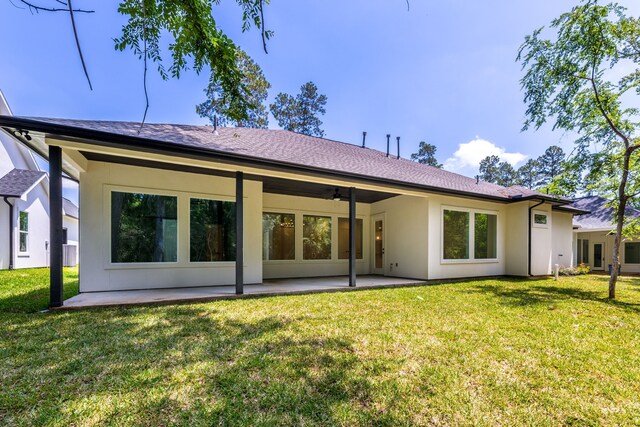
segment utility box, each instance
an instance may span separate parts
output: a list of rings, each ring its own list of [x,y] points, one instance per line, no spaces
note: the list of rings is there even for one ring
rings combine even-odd
[[[63,265],[66,267],[75,267],[77,264],[77,245],[63,245]]]

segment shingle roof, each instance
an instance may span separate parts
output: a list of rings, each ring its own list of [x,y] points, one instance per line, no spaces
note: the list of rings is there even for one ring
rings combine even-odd
[[[508,200],[524,197],[537,197],[552,198],[520,186],[506,187],[481,181],[477,183],[475,179],[401,158],[397,159],[393,156],[387,157],[383,152],[350,144],[322,138],[308,136],[283,130],[240,128],[218,128],[216,133],[211,126],[203,126],[168,124],[145,124],[138,135],[140,124],[136,122],[104,121],[42,118],[25,118],[55,125],[59,125],[132,137],[137,137],[215,152],[231,153],[248,158],[272,161],[321,169],[330,172],[343,172],[356,175],[435,188],[474,195]]]
[[[21,197],[43,178],[46,174],[45,172],[39,171],[19,169],[14,169],[1,178],[0,179],[0,196],[5,197]]]
[[[574,216],[573,225],[582,229],[608,229],[613,228],[615,222],[614,215],[614,208],[607,206],[610,201],[600,196],[587,196],[575,200],[572,204],[566,207],[581,209],[591,212],[587,214]],[[625,211],[625,215],[629,217],[640,218],[640,210],[628,206]]]
[[[72,218],[79,219],[79,209],[72,201],[68,199],[63,197],[62,206],[64,215],[66,215]]]

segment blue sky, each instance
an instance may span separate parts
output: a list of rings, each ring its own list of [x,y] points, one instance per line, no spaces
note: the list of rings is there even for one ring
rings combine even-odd
[[[260,64],[272,86],[270,100],[279,92],[296,93],[303,83],[311,79],[328,98],[323,127],[328,138],[360,144],[362,130],[368,131],[367,146],[385,150],[385,135],[401,136],[401,155],[408,158],[422,139],[438,146],[437,158],[450,170],[475,176],[480,158],[493,153],[518,166],[528,158],[540,155],[549,145],[558,144],[571,152],[572,136],[546,128],[536,131],[521,132],[525,109],[519,84],[522,72],[515,58],[525,35],[571,8],[575,2],[545,0],[533,1],[410,1],[409,11],[404,0],[351,1],[321,0],[273,0],[266,10],[266,25],[276,33],[268,44],[269,54],[263,53],[258,30],[242,33],[240,11],[231,0],[223,0],[213,13],[222,28]],[[67,15],[46,13],[35,15],[13,7],[9,1],[0,2],[0,24],[5,40],[0,47],[3,60],[0,69],[0,85],[16,115],[140,121],[143,113],[142,64],[131,52],[115,52],[112,39],[117,36],[125,19],[116,12],[116,2],[75,1],[75,7],[96,8],[96,14],[77,16],[76,20],[94,90],[90,91],[84,78]],[[162,81],[154,70],[149,71],[150,108],[147,121],[198,124],[207,123],[195,113],[195,105],[203,100],[207,76],[188,72],[179,80]],[[637,16],[640,5],[622,1]],[[278,128],[272,117],[269,127]]]

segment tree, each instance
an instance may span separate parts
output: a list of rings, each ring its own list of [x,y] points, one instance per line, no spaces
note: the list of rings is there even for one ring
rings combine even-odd
[[[499,185],[505,186],[506,187],[514,185],[517,183],[517,172],[508,162],[504,161],[499,164],[497,170],[497,178],[495,182]]]
[[[129,18],[123,26],[121,36],[114,39],[116,49],[122,51],[129,49],[144,62],[144,74],[143,83],[147,105],[145,111],[145,118],[149,104],[146,86],[147,60],[156,63],[158,72],[163,79],[177,78],[190,67],[198,74],[206,69],[210,69],[211,79],[219,86],[229,108],[225,112],[225,116],[235,121],[246,120],[251,109],[250,94],[243,83],[243,74],[238,67],[236,59],[237,46],[222,30],[214,18],[214,7],[222,0],[121,0],[117,11]],[[37,5],[27,0],[16,0],[26,6],[31,13],[41,11],[69,13],[77,48],[86,77],[91,88],[91,83],[84,60],[74,19],[74,13],[90,13],[94,11],[72,7],[71,0],[43,0]],[[243,10],[242,30],[247,32],[253,25],[261,30],[263,46],[266,53],[266,42],[274,33],[265,29],[263,7],[270,0],[234,0]],[[166,69],[164,63],[165,55],[163,51],[166,46],[172,63]]]
[[[527,110],[523,130],[540,127],[551,118],[554,122],[553,128],[567,130],[577,134],[576,143],[580,151],[596,158],[590,165],[607,164],[607,168],[587,171],[599,178],[595,184],[601,194],[611,197],[614,201],[616,227],[612,259],[612,270],[609,282],[609,298],[615,298],[615,288],[618,276],[620,246],[626,227],[625,210],[630,199],[640,192],[638,153],[640,142],[638,136],[639,110],[629,106],[630,90],[640,95],[640,19],[625,16],[626,9],[615,4],[601,6],[594,0],[584,2],[551,22],[552,39],[543,38],[543,27],[528,35],[518,53],[518,58],[526,71],[521,81]],[[589,149],[595,142],[601,148],[598,152],[590,153]]]
[[[246,117],[242,119],[235,119],[227,113],[236,110],[240,107],[233,104],[238,101],[226,95],[220,83],[211,77],[206,92],[207,100],[196,107],[196,112],[202,117],[207,117],[213,124],[216,117],[220,127],[231,123],[238,127],[263,128],[268,128],[268,112],[265,104],[268,94],[268,89],[272,86],[265,78],[261,68],[243,50],[237,49],[236,64],[243,76],[242,83],[246,89],[248,106]]]
[[[486,156],[479,164],[480,179],[492,183],[496,183],[498,179],[498,170],[500,159],[497,155]]]
[[[517,170],[517,184],[523,186],[527,188],[532,189],[536,188],[539,181],[539,167],[538,160],[530,159]]]
[[[325,132],[319,127],[323,124],[318,116],[326,113],[325,107],[327,100],[326,96],[318,93],[316,85],[312,82],[307,82],[301,86],[300,92],[296,97],[283,93],[278,94],[274,103],[270,105],[271,112],[278,123],[283,129],[308,135],[323,137]]]
[[[563,169],[563,165],[565,161],[565,154],[561,147],[557,146],[550,146],[537,160],[538,166],[539,178],[540,180],[538,184],[540,186],[545,186],[551,183],[556,176],[560,175]]]
[[[421,164],[424,164],[438,168],[442,168],[443,165],[437,162],[435,155],[437,148],[436,146],[425,142],[424,140],[419,143],[419,148],[417,153],[411,154],[411,160],[416,161]]]

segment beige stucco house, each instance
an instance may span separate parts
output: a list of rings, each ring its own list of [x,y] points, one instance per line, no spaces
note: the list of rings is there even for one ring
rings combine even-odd
[[[15,117],[0,117],[0,126],[7,134],[45,155],[80,183],[80,292],[236,284],[239,293],[243,284],[261,283],[264,279],[347,275],[354,286],[358,275],[375,274],[424,280],[507,275],[524,276],[550,274],[554,264],[571,265],[574,258],[572,220],[575,210],[566,206],[572,202],[519,187],[503,187],[421,164],[358,145],[277,130],[160,124],[146,124],[140,129],[140,123]],[[28,130],[31,140],[22,137]]]

